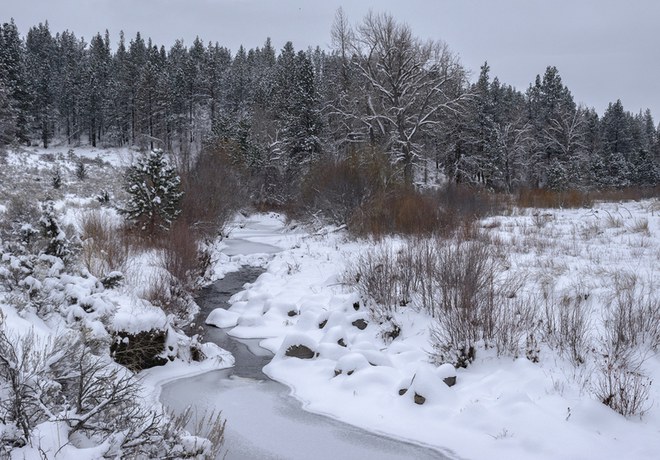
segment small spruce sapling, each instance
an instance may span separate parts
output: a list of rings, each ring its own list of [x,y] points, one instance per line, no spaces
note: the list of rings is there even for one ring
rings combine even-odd
[[[51,177],[51,183],[53,187],[53,188],[58,189],[60,188],[62,184],[62,180],[61,171],[59,166],[60,165],[56,166]]]
[[[47,243],[45,253],[54,256],[64,259],[70,252],[69,247],[69,243],[64,232],[61,227],[55,211],[53,201],[49,199],[42,204],[42,215],[39,222],[43,233]]]
[[[79,159],[76,165],[76,176],[79,180],[84,181],[87,177],[87,169],[85,163],[81,160],[83,159]]]
[[[143,231],[147,231],[150,236],[161,230],[169,230],[173,222],[181,213],[180,204],[183,193],[180,188],[181,182],[180,178],[173,167],[168,163],[162,150],[156,149],[141,156],[134,165],[128,168],[126,175],[127,191],[130,197],[124,212],[127,219],[133,222]]]

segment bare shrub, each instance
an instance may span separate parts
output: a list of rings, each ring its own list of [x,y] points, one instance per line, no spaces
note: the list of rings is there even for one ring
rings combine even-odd
[[[612,292],[606,306],[606,312],[604,320],[604,325],[609,342],[616,348],[631,348],[644,346],[651,350],[656,351],[660,345],[660,299],[656,295],[653,283],[643,284],[635,274],[627,272],[616,272],[612,279],[613,283]]]
[[[180,171],[184,194],[181,204],[182,213],[179,218],[197,238],[210,237],[219,234],[228,220],[237,209],[247,201],[246,194],[242,191],[246,188],[241,185],[240,175],[231,163],[231,159],[225,149],[217,147],[204,149],[191,167]]]
[[[446,244],[438,253],[437,289],[433,315],[436,319],[431,329],[433,351],[433,359],[437,362],[450,362],[459,367],[465,367],[475,359],[477,342],[492,337],[495,324],[495,284],[496,268],[486,245],[475,242],[459,242]]]
[[[313,164],[301,187],[301,200],[310,212],[321,212],[325,218],[336,224],[347,224],[356,210],[377,193],[384,190],[393,180],[394,171],[385,155],[366,152],[355,152],[343,159],[324,158]]]
[[[398,285],[397,281],[399,276],[396,263],[396,255],[391,245],[387,244],[376,245],[372,250],[360,254],[346,272],[347,282],[355,284],[360,294],[366,301],[371,317],[377,320],[382,320],[394,310],[398,302]]]
[[[498,353],[518,356],[526,341],[534,342],[538,323],[533,303],[517,297],[524,280],[502,276],[501,269],[489,246],[479,241],[447,241],[431,238],[407,239],[400,249],[395,251],[390,244],[382,244],[361,255],[345,274],[345,279],[356,286],[369,309],[371,317],[381,323],[391,322],[395,309],[408,305],[426,312],[435,319],[431,331],[433,351],[432,359],[439,362],[451,362],[459,366],[467,366],[475,357],[478,344],[488,347],[495,347]]]
[[[441,229],[441,210],[436,200],[430,192],[425,193],[403,186],[380,191],[371,197],[354,212],[349,222],[349,230],[358,235],[369,235],[380,237],[390,234],[419,235],[429,235]]]
[[[578,291],[562,295],[559,299],[552,293],[544,293],[544,315],[545,337],[546,341],[559,351],[560,355],[565,356],[575,365],[580,365],[584,363],[590,348],[590,342],[591,310],[587,302],[588,295]]]
[[[649,393],[652,381],[643,373],[642,362],[634,357],[634,351],[629,348],[621,348],[610,339],[605,339],[600,351],[600,361],[598,365],[593,392],[600,401],[625,417],[637,415],[641,416],[650,408]]]
[[[81,261],[91,274],[98,277],[102,277],[114,271],[124,271],[130,251],[129,246],[129,241],[119,223],[115,222],[106,214],[98,210],[94,210],[82,214],[80,221],[82,246]]]
[[[191,293],[175,278],[165,270],[161,269],[154,272],[148,281],[146,286],[142,294],[142,297],[168,314],[173,314],[176,321],[187,321],[190,314],[189,308],[192,301]]]
[[[535,304],[528,298],[510,297],[512,294],[502,295],[505,291],[500,289],[497,297],[499,301],[494,305],[495,313],[494,326],[490,340],[495,347],[498,355],[519,356],[522,347],[524,349],[526,357],[533,362],[538,362],[538,345],[536,337],[539,324]]]
[[[655,187],[629,187],[617,189],[609,189],[592,192],[595,200],[608,202],[629,201],[638,201],[643,199],[656,198],[660,195],[660,185],[656,185]]]
[[[183,286],[188,289],[192,289],[194,284],[197,279],[203,272],[205,268],[200,266],[200,252],[197,240],[189,227],[183,222],[176,222],[165,237],[163,243],[163,263],[162,267]]]

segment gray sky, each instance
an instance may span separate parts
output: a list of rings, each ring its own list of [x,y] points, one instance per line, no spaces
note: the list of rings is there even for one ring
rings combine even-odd
[[[328,48],[330,43],[330,29],[337,7],[342,6],[352,22],[357,24],[369,10],[389,12],[400,21],[409,23],[418,37],[443,40],[461,57],[462,63],[476,75],[483,61],[488,60],[492,76],[523,90],[549,65],[557,66],[564,82],[571,90],[577,102],[595,108],[601,115],[608,103],[620,98],[627,110],[634,112],[648,108],[652,110],[657,124],[660,118],[660,0],[361,0],[18,0],[0,0],[0,21],[4,22],[13,16],[21,33],[25,34],[30,26],[48,20],[53,33],[68,29],[88,39],[97,32],[110,31],[113,43],[117,42],[120,30],[124,30],[128,41],[138,31],[167,48],[179,37],[189,45],[197,35],[206,42],[215,41],[234,50],[242,43],[248,48],[261,45],[269,35],[277,49],[290,39],[298,50],[317,45]]]

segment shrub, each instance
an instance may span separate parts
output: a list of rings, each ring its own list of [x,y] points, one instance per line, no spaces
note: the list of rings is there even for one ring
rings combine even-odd
[[[431,192],[424,193],[405,186],[400,186],[387,190],[383,190],[370,197],[358,208],[354,212],[349,221],[349,230],[359,235],[369,235],[380,237],[390,234],[417,235],[429,235],[440,230],[441,222],[441,209]]]
[[[498,353],[517,356],[526,340],[531,358],[538,360],[535,337],[538,322],[533,303],[517,297],[523,281],[504,277],[488,246],[480,241],[460,241],[449,242],[432,238],[408,239],[399,250],[394,250],[390,244],[382,244],[359,256],[345,274],[346,281],[356,286],[368,309],[371,317],[388,328],[395,330],[394,312],[399,308],[407,305],[427,311],[434,319],[431,331],[432,359],[440,363],[448,362],[465,368],[475,357],[478,346],[496,347]]]
[[[606,304],[606,311],[604,320],[605,336],[614,349],[623,349],[643,347],[655,351],[660,347],[660,301],[655,294],[656,290],[653,283],[643,284],[634,273],[618,272],[614,274],[612,292]]]
[[[75,172],[76,176],[79,180],[84,181],[87,177],[88,175],[86,166],[83,160],[81,159],[77,161],[76,166]]]
[[[160,355],[165,351],[165,346],[167,335],[166,331],[155,329],[135,333],[131,333],[124,331],[116,331],[110,350],[111,354],[116,362],[135,372],[145,369],[166,364],[168,360]]]
[[[492,336],[494,330],[495,296],[495,284],[496,268],[486,245],[476,242],[447,243],[438,253],[438,265],[434,309],[435,322],[431,329],[434,362],[442,363],[449,362],[458,367],[465,367],[475,359],[477,342]]]
[[[120,224],[112,219],[107,212],[96,210],[84,213],[80,220],[80,237],[82,242],[81,261],[91,274],[100,278],[117,271],[124,271],[130,250],[129,243]]]
[[[223,227],[237,209],[241,207],[247,200],[244,186],[241,182],[240,174],[232,164],[229,156],[224,149],[204,149],[191,168],[182,173],[182,187],[185,193],[181,202],[182,213],[180,219],[188,227],[190,232],[198,237],[214,236],[221,232]]]
[[[42,204],[42,215],[39,221],[46,244],[45,253],[63,259],[70,254],[69,242],[60,224],[54,208],[54,204],[52,200],[48,200]]]
[[[558,300],[552,292],[545,295],[544,321],[545,327],[545,340],[559,351],[560,355],[566,356],[574,365],[584,364],[590,348],[590,342],[591,310],[587,301],[588,293],[575,292],[564,294]]]
[[[533,189],[527,188],[522,188],[517,192],[515,204],[521,208],[574,208],[591,207],[593,204],[593,198],[591,193],[575,189],[563,190],[541,189],[537,188]]]
[[[643,373],[640,362],[634,359],[632,350],[619,348],[611,343],[606,342],[600,350],[600,361],[597,368],[597,372],[593,389],[595,396],[604,404],[626,417],[637,415],[643,415],[650,406],[648,401],[650,388],[652,381]]]
[[[301,199],[309,212],[320,213],[327,219],[336,224],[347,224],[358,208],[366,203],[369,199],[385,189],[393,180],[393,170],[385,155],[377,153],[355,152],[347,157],[339,159],[333,158],[324,158],[318,161],[312,166],[301,187]]]
[[[378,245],[374,249],[359,255],[354,263],[348,270],[346,276],[348,283],[355,283],[363,299],[367,300],[367,304],[371,317],[379,321],[390,315],[399,302],[398,287],[399,275],[396,262],[396,255],[391,245]]]

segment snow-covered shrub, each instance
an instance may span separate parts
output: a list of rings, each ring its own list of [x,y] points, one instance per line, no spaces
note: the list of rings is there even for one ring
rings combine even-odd
[[[54,189],[58,189],[60,188],[62,184],[62,180],[61,169],[59,165],[57,165],[54,169],[51,176],[51,183]]]
[[[53,403],[54,395],[59,389],[57,384],[48,378],[49,364],[55,360],[53,347],[49,347],[32,332],[22,336],[10,332],[4,326],[4,318],[0,311],[0,422],[16,428],[4,433],[0,443],[21,446],[29,442],[32,430],[36,425],[49,417],[47,406]]]
[[[179,417],[170,417],[157,407],[151,407],[144,401],[142,384],[131,372],[113,362],[107,354],[94,352],[90,346],[90,336],[84,332],[63,334],[56,337],[38,336],[33,333],[19,335],[4,328],[4,317],[0,320],[0,453],[29,443],[33,429],[39,424],[46,421],[65,427],[62,431],[69,439],[61,439],[62,443],[70,442],[75,445],[81,440],[86,448],[92,445],[104,445],[106,450],[104,458],[163,458],[173,456],[178,458],[213,457],[220,449],[224,440],[224,422],[218,413],[202,414],[198,432],[209,439],[190,436],[185,430],[191,419],[191,412],[186,412]]]
[[[46,240],[46,244],[45,253],[63,259],[70,254],[69,242],[59,222],[59,220],[54,208],[54,204],[52,200],[47,200],[42,205],[42,215],[39,221],[43,235]]]
[[[39,233],[37,228],[40,215],[40,211],[36,201],[31,200],[22,194],[17,196],[12,196],[8,204],[6,211],[0,220],[0,236],[6,242],[11,242],[13,246],[20,246],[25,251],[29,251],[34,245]]]
[[[88,174],[87,168],[83,160],[79,159],[76,163],[75,173],[77,178],[81,181],[83,181],[87,178]]]
[[[116,362],[136,372],[145,369],[166,364],[169,361],[161,355],[165,352],[165,346],[167,339],[167,331],[158,329],[150,329],[152,330],[133,333],[125,331],[117,331],[114,335],[112,344],[110,350],[112,356]]]

